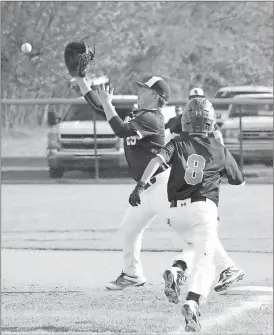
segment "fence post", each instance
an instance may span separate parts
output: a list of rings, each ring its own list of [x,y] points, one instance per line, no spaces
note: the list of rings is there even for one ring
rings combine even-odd
[[[242,105],[240,105],[239,107],[240,115],[239,120],[240,136],[239,134],[240,138],[240,167],[243,171],[244,162],[243,151],[243,135],[242,131],[243,133],[242,126]]]
[[[95,161],[95,180],[98,181],[99,179],[99,165],[98,156],[97,143],[97,139],[96,122],[96,114],[97,113],[93,112],[93,116],[94,132],[94,145]]]

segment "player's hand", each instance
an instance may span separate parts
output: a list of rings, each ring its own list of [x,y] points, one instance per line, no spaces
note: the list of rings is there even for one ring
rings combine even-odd
[[[141,200],[140,195],[139,193],[135,192],[135,190],[130,194],[129,201],[130,205],[134,207],[139,206],[141,204]]]
[[[100,85],[99,85],[96,91],[98,96],[98,98],[101,104],[103,105],[107,103],[111,103],[112,102],[114,89],[112,88],[107,84],[102,84]]]
[[[139,181],[137,185],[133,191],[130,195],[129,200],[130,205],[134,207],[139,206],[141,203],[141,196],[140,198],[141,193],[145,190],[145,183]]]

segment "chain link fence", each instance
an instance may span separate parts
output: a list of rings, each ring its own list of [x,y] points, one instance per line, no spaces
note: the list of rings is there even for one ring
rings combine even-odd
[[[40,160],[40,167],[47,171],[50,178],[62,178],[68,171],[87,171],[93,174],[96,180],[105,174],[121,176],[128,176],[128,171],[123,149],[123,141],[115,136],[103,114],[99,112],[92,113],[84,98],[76,99],[48,99],[34,100],[30,99],[14,100],[3,99],[1,111],[2,129],[2,165],[12,165],[17,160],[16,165],[33,168],[32,163]],[[217,122],[223,135],[224,143],[236,159],[243,170],[247,169],[256,171],[266,169],[273,166],[273,103],[271,99],[258,100],[242,99],[238,101],[234,99],[216,99],[211,101],[217,106],[230,104],[228,110],[222,113],[217,112]],[[130,99],[115,99],[114,104],[118,113],[122,119],[133,109],[136,99],[131,97]],[[184,106],[187,100],[171,101],[169,105],[174,107]],[[174,113],[170,113],[170,117],[174,117]],[[169,108],[169,112],[173,110]]]

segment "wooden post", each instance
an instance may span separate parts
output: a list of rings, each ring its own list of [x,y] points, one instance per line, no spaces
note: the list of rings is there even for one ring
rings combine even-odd
[[[94,145],[95,161],[95,180],[98,181],[99,179],[99,161],[98,156],[97,143],[97,139],[96,122],[96,113],[94,110],[93,115],[94,133]]]
[[[239,134],[240,138],[240,167],[243,171],[244,162],[243,149],[243,137],[242,120],[242,107],[240,104],[239,108],[240,114],[239,120],[240,136]]]

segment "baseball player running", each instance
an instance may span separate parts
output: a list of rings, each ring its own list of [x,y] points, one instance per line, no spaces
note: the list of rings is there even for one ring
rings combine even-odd
[[[228,150],[215,139],[207,136],[213,129],[216,121],[214,108],[206,98],[194,98],[188,102],[182,115],[182,128],[185,132],[173,139],[162,149],[155,156],[150,162],[129,198],[130,203],[134,206],[140,205],[141,201],[140,195],[144,191],[148,181],[163,163],[172,165],[168,184],[168,200],[170,204],[168,215],[171,225],[182,238],[188,243],[189,249],[184,248],[180,258],[180,263],[164,272],[165,288],[172,295],[177,295],[182,278],[186,279],[186,269],[188,269],[189,283],[189,289],[182,310],[186,323],[185,330],[195,332],[201,329],[199,321],[200,312],[199,307],[202,297],[207,299],[214,276],[214,270],[213,258],[216,247],[218,222],[217,221],[220,184],[223,176],[227,177],[229,184],[234,185],[244,185],[244,177],[235,160]]]
[[[231,284],[236,282],[242,279],[244,275],[244,270],[238,269],[233,261],[228,255],[224,249],[219,239],[216,240],[218,245],[216,249],[215,258],[214,262],[217,268],[217,273],[219,273],[219,280],[213,289],[217,292],[225,291]],[[164,126],[167,128],[169,128],[173,138],[178,135],[182,133],[182,124],[181,120],[182,116],[182,112],[173,118],[168,121],[170,122]],[[197,87],[190,90],[189,95],[189,100],[196,98],[205,98],[205,95],[203,89]],[[217,124],[215,122],[214,128],[212,132],[208,134],[208,136],[214,138],[224,145],[222,134]],[[178,302],[178,297],[168,296],[169,301],[174,302],[174,303]],[[174,263],[176,265],[176,259]]]

